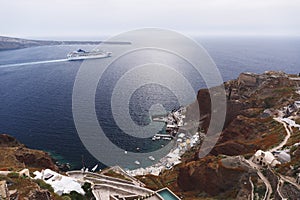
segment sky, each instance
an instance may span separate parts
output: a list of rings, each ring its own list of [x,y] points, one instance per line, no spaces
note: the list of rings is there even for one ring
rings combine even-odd
[[[129,30],[147,27],[154,27],[170,29],[183,33],[193,35],[285,35],[300,36],[300,0],[185,0],[0,0],[0,35],[38,39],[76,39],[93,38],[97,39],[101,36],[112,36]]]

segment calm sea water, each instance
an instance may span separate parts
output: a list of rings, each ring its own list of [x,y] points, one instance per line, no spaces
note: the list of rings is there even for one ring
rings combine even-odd
[[[0,52],[0,132],[12,135],[29,147],[48,151],[61,162],[70,162],[73,168],[81,168],[82,155],[87,166],[91,167],[99,162],[85,149],[77,134],[72,115],[72,93],[74,81],[81,62],[68,62],[63,60],[68,52],[78,48],[90,49],[94,46],[47,46]],[[259,73],[269,70],[280,70],[290,73],[300,73],[300,38],[198,38],[197,40],[204,46],[216,63],[223,77],[224,81],[236,78],[242,72],[247,71]],[[121,132],[114,121],[110,108],[110,97],[113,87],[117,81],[129,68],[124,67],[126,62],[132,62],[138,64],[146,59],[151,60],[154,56],[160,63],[169,56],[155,52],[148,51],[145,55],[135,55],[134,60],[122,60],[123,63],[116,63],[106,72],[105,79],[100,81],[96,95],[96,108],[99,121],[104,130],[110,135],[110,139],[124,149],[133,150],[138,146],[143,151],[149,151],[158,148],[163,142],[154,144],[151,139],[145,140],[134,139]],[[172,110],[180,105],[170,90],[153,84],[138,89],[133,95],[129,103],[131,117],[137,124],[142,125],[149,123],[147,112],[152,104],[162,103],[167,110]],[[170,58],[175,64],[184,66],[182,71],[196,91],[205,86],[201,78],[195,75],[190,67],[180,60]],[[58,60],[52,63],[38,63],[15,66],[13,64],[43,61]]]

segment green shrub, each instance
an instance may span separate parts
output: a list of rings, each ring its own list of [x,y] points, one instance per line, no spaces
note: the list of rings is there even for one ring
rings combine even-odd
[[[88,199],[94,199],[94,196],[92,192],[91,185],[90,183],[86,182],[85,182],[83,186],[82,187],[82,188],[85,192],[85,197]]]
[[[54,192],[54,190],[51,185],[47,184],[47,183],[40,179],[36,179],[35,182],[39,185],[41,189],[45,189],[51,192]]]
[[[70,196],[72,200],[85,200],[84,196],[80,194],[75,191],[71,191],[69,195]]]
[[[18,178],[19,177],[19,173],[13,172],[9,173],[7,176],[10,178]]]

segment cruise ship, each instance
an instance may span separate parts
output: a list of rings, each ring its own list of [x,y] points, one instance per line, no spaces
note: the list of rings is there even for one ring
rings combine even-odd
[[[82,60],[89,59],[94,59],[105,58],[110,57],[111,53],[112,52],[107,52],[99,50],[86,51],[81,49],[76,50],[78,51],[74,51],[70,53],[67,55],[67,59],[70,61]]]

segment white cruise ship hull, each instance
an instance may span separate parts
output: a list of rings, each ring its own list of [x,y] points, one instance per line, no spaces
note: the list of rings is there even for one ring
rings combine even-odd
[[[110,57],[111,53],[109,52],[105,53],[103,53],[96,55],[81,55],[69,56],[67,57],[68,61],[86,60],[87,59],[98,59]]]

